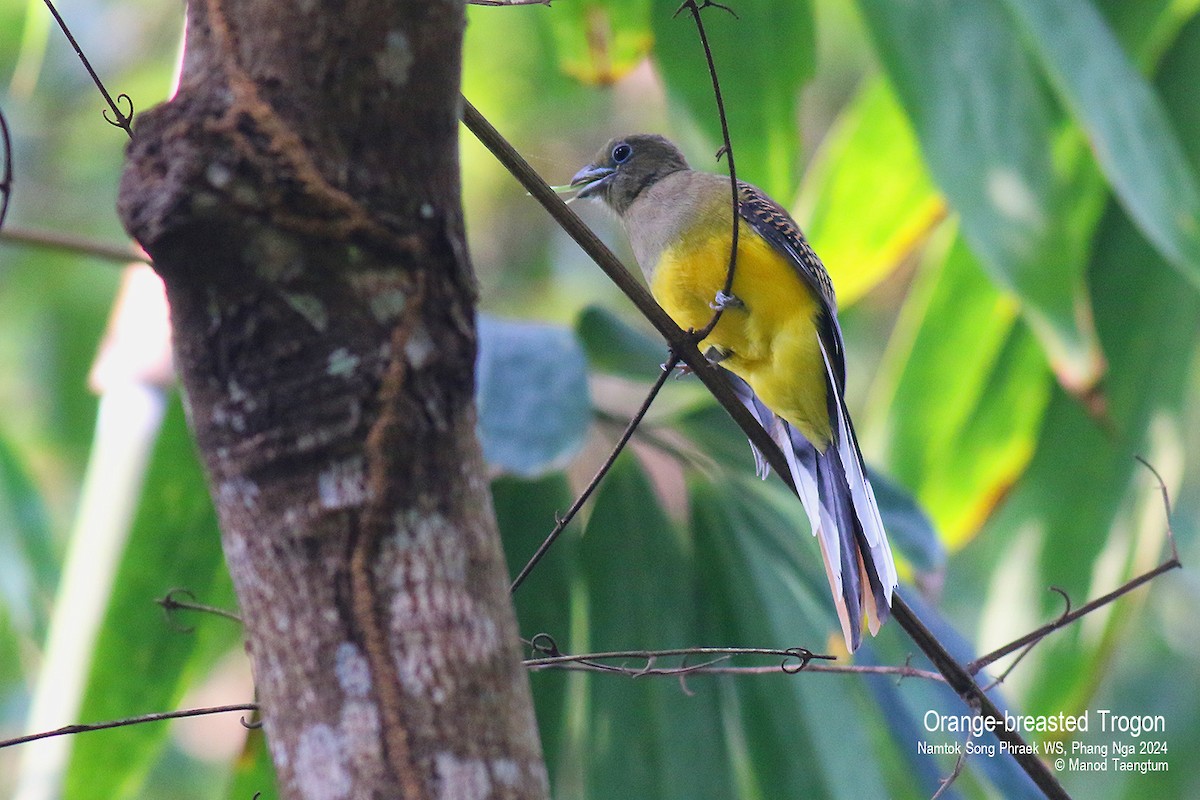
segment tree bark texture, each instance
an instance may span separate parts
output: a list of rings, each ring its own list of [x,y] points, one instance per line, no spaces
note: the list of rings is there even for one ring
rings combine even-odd
[[[465,19],[462,0],[350,0],[344,3],[198,0],[191,1],[181,90],[173,101],[139,116],[118,203],[126,226],[152,256],[170,298],[177,359],[192,424],[220,516],[224,547],[243,613],[265,724],[284,797],[323,800],[350,798],[460,799],[546,797],[546,779],[474,422],[474,284],[463,239],[457,152],[461,40]]]

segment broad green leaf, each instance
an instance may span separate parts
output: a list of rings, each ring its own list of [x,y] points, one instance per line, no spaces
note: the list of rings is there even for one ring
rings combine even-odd
[[[1091,322],[1083,277],[1087,240],[1077,233],[1086,229],[1094,204],[1081,202],[1068,190],[1077,178],[1077,162],[1055,163],[1055,147],[1060,135],[1057,112],[1019,30],[999,0],[960,3],[947,0],[905,4],[894,0],[860,0],[859,4],[892,83],[913,124],[929,169],[954,210],[961,214],[963,235],[992,278],[1020,295],[1027,318],[1045,348],[1063,384],[1083,392],[1098,380],[1104,364]]]
[[[703,18],[720,82],[739,179],[757,184],[774,197],[786,200],[795,191],[801,142],[798,126],[798,100],[802,86],[812,74],[815,61],[814,24],[809,0],[736,0],[728,4],[737,17],[714,5],[703,11]],[[712,154],[724,143],[711,80],[696,28],[688,12],[674,16],[680,4],[674,0],[654,0],[652,22],[655,38],[655,57],[670,99],[681,104],[704,133]],[[714,162],[692,164],[699,169],[716,171]]]
[[[961,238],[955,238],[946,256],[931,255],[905,305],[885,355],[866,430],[873,445],[876,432],[885,432],[884,461],[899,482],[913,490],[952,550],[960,546],[984,520],[995,502],[1021,473],[1033,452],[1051,381],[1029,334],[1016,317],[1015,303],[988,280]]]
[[[43,64],[51,30],[51,16],[45,12],[45,7],[34,0],[26,0],[22,21],[20,21],[20,2],[7,4],[8,11],[3,15],[11,20],[6,22],[5,29],[14,32],[21,30],[19,53],[9,81],[8,92],[16,99],[25,100],[31,96],[36,88]]]
[[[1135,223],[1166,259],[1200,290],[1200,185],[1160,102],[1149,83],[1135,69],[1101,15],[1089,0],[1005,0],[1039,55],[1059,95],[1087,133],[1096,158],[1118,198]]]
[[[507,476],[496,479],[491,486],[493,501],[510,573],[515,577],[553,529],[557,518],[567,510],[572,501],[569,485],[563,473],[554,473],[535,480],[525,480]],[[571,583],[580,527],[577,523],[565,531],[514,595],[519,630],[523,639],[530,640],[539,634],[550,635],[561,651],[571,651]],[[559,770],[571,741],[567,718],[568,696],[574,689],[567,673],[559,670],[532,671],[530,677],[544,755],[553,786],[560,786]]]
[[[893,272],[945,215],[945,205],[929,179],[911,126],[886,80],[877,77],[868,82],[842,114],[824,141],[806,175],[796,216],[805,222],[805,233],[831,273],[841,307],[850,305]]]
[[[1055,396],[1047,411],[1043,436],[1026,475],[989,529],[985,544],[1002,565],[1005,551],[1023,552],[1022,562],[994,575],[984,618],[984,631],[1000,641],[1017,625],[1059,614],[1061,601],[1045,592],[1021,592],[1009,582],[1017,570],[1037,570],[1027,581],[1034,587],[1060,586],[1078,603],[1111,590],[1132,573],[1154,565],[1163,547],[1164,522],[1155,484],[1132,456],[1142,454],[1163,473],[1173,493],[1184,471],[1194,467],[1180,447],[1191,419],[1187,404],[1194,401],[1196,353],[1200,342],[1200,298],[1184,278],[1167,265],[1127,216],[1114,204],[1103,219],[1091,269],[1097,325],[1110,360],[1106,421],[1099,425],[1061,394]],[[1027,686],[1029,712],[1064,711],[1075,713],[1085,708],[1106,673],[1120,632],[1130,630],[1131,616],[1142,595],[1131,595],[1105,611],[1047,641],[1021,667],[1043,677]],[[1192,20],[1163,61],[1156,85],[1176,124],[1193,165],[1200,164],[1200,115],[1194,102],[1196,64],[1200,64],[1200,20]],[[1137,265],[1136,280],[1130,280],[1130,265]]]
[[[575,326],[576,333],[587,355],[590,365],[596,370],[636,380],[653,381],[658,375],[659,367],[666,359],[668,350],[661,338],[646,333],[631,326],[611,312],[600,306],[588,306],[580,314]]]
[[[41,497],[15,452],[4,438],[0,437],[0,597],[15,628],[35,642],[43,639],[48,618],[47,612],[58,578],[58,565],[51,543],[50,525]]]
[[[97,641],[80,720],[92,722],[173,709],[188,688],[205,675],[219,657],[240,640],[241,628],[227,619],[195,614],[168,619],[154,601],[176,588],[186,588],[202,603],[227,608],[233,606],[233,594],[222,556],[215,514],[179,401],[171,405],[148,469],[142,498]],[[65,781],[64,799],[73,800],[125,798],[135,796],[147,772],[167,740],[168,725],[159,723],[123,727],[76,737]],[[228,724],[239,726],[235,717]]]
[[[649,17],[650,0],[571,0],[544,12],[553,32],[561,71],[585,84],[606,85],[614,83],[638,65],[650,50],[653,40]]]
[[[1167,48],[1172,44],[1184,25],[1200,8],[1200,0],[1142,0],[1137,3],[1130,3],[1125,0],[1095,0],[1096,9],[1102,14],[1125,50],[1132,55],[1143,72],[1151,72]]]
[[[227,800],[276,800],[278,793],[276,775],[263,729],[259,728],[248,732],[243,750],[234,765],[232,779],[223,797]]]
[[[817,547],[809,535],[798,501],[779,487],[762,484],[755,479],[728,477],[713,481],[689,480],[689,499],[706,620],[712,636],[729,644],[780,648],[807,647],[815,652],[827,652],[828,641],[841,642]],[[727,714],[726,725],[738,725],[731,739],[744,740],[750,763],[748,782],[758,790],[752,796],[846,798],[898,796],[886,790],[877,759],[871,757],[870,727],[881,722],[872,712],[863,712],[863,687],[860,681],[828,682],[814,675],[786,676],[781,671],[777,676],[749,679],[738,677],[722,683],[737,714]],[[837,736],[829,736],[829,721],[836,719]]]
[[[671,521],[665,515],[643,469],[629,454],[620,458],[596,494],[595,506],[580,548],[580,567],[587,591],[588,649],[594,651],[683,647],[700,644],[699,611],[691,598],[694,587],[694,568]],[[720,726],[718,686],[711,680],[692,680],[685,694],[678,681],[652,678],[632,680],[609,674],[591,673],[588,677],[589,740],[585,798],[645,797],[666,800],[725,800],[733,795],[732,766],[722,738],[716,734]]]
[[[533,476],[566,463],[583,443],[592,417],[584,354],[569,330],[545,324],[511,321],[481,316],[478,321],[479,343],[476,370],[479,431],[485,458],[492,465],[521,476]]]

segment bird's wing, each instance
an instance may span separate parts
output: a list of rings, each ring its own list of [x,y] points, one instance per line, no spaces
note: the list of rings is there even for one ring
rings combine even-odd
[[[836,314],[837,304],[833,286],[825,267],[805,238],[799,226],[785,209],[755,186],[739,182],[739,208],[741,216],[752,229],[766,240],[778,251],[787,257],[788,261],[821,302],[822,311],[817,322],[822,345],[831,362],[830,366],[837,382],[836,387],[839,394],[845,391],[845,363],[842,337]]]
[[[865,562],[861,565],[868,591],[863,598],[873,633],[887,612],[897,578],[893,559],[845,401],[845,363],[843,342],[836,312],[836,299],[830,279],[821,261],[804,237],[798,225],[782,207],[754,186],[742,183],[739,196],[740,214],[750,227],[784,255],[821,302],[821,312],[816,320],[829,389],[827,400],[839,475],[829,476],[829,483],[847,486],[851,508],[842,507],[845,496],[833,497],[834,489],[820,494],[833,508],[842,512],[843,521],[834,527],[846,537],[851,535],[847,514],[853,513],[860,523],[853,535],[862,537],[859,549]],[[837,587],[845,585],[845,580],[833,582],[840,563],[829,564],[837,547],[847,546],[834,531],[826,531],[822,530],[829,539],[823,546],[837,601]],[[803,490],[819,470],[796,468],[797,464],[790,463],[798,488]],[[838,606],[845,628],[846,618],[857,619],[857,597],[850,607]],[[830,453],[818,456],[816,467],[834,466]],[[852,566],[842,578],[855,571]]]

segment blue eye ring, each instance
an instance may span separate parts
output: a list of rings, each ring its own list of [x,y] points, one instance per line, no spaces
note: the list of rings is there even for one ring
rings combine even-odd
[[[622,164],[629,160],[632,155],[632,148],[626,143],[623,142],[614,146],[611,155],[613,162],[617,164]]]

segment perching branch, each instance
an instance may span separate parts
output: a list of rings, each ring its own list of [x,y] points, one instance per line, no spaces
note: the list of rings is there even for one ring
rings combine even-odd
[[[542,178],[490,123],[464,98],[464,123],[630,299],[664,337],[672,351],[688,364],[785,483],[796,493],[784,455],[762,427],[737,400],[726,380],[697,351],[692,336],[680,329],[582,220],[559,198]],[[996,736],[1013,746],[1014,758],[1048,798],[1069,798],[1047,765],[1034,755],[1019,734],[1005,729],[1002,713],[905,602],[899,592],[894,592],[892,603],[892,615],[966,704],[996,722]]]

